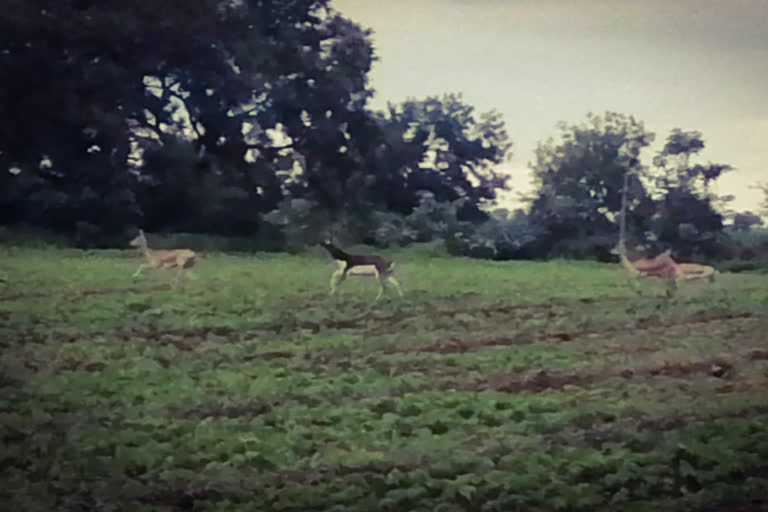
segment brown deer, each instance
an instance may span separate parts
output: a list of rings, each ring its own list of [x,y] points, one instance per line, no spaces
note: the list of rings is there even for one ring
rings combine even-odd
[[[139,235],[130,241],[130,246],[135,247],[141,250],[147,261],[141,264],[132,276],[134,279],[138,277],[142,271],[148,268],[171,269],[175,268],[178,269],[176,276],[172,284],[174,286],[178,283],[183,271],[190,268],[196,263],[197,255],[194,251],[188,249],[156,250],[149,248],[143,230],[139,230]]]
[[[643,277],[659,278],[667,282],[667,295],[673,295],[679,282],[703,279],[713,283],[718,271],[712,267],[704,265],[689,263],[678,263],[671,256],[671,251],[668,250],[653,258],[646,258],[630,261],[627,256],[623,244],[619,244],[612,252],[619,255],[621,264],[635,279]]]

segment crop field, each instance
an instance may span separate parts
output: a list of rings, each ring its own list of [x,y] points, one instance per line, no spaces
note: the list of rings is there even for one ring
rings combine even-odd
[[[0,509],[23,512],[56,511],[503,511],[768,510],[768,274],[722,274],[716,283],[687,284],[670,300],[660,283],[647,282],[635,293],[618,265],[574,262],[496,262],[445,257],[419,247],[386,252],[398,261],[397,274],[406,296],[400,300],[391,289],[375,304],[376,284],[369,279],[348,278],[335,298],[327,295],[333,265],[326,254],[313,250],[302,256],[207,253],[176,290],[168,287],[172,274],[156,270],[131,278],[141,260],[130,251],[0,248]]]

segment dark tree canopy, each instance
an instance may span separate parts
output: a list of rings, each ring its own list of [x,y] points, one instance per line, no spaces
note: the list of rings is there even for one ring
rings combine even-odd
[[[717,242],[717,234],[723,230],[723,215],[714,207],[729,199],[711,194],[709,185],[732,167],[722,164],[698,164],[691,161],[705,146],[700,132],[674,129],[654,159],[652,168],[641,164],[640,151],[654,140],[654,134],[646,131],[643,125],[630,116],[608,112],[603,116],[589,115],[586,122],[580,125],[560,124],[561,138],[557,143],[551,139],[539,145],[533,167],[537,194],[532,200],[530,215],[532,223],[547,229],[548,236],[539,239],[540,251],[545,252],[559,244],[593,239],[595,244],[605,247],[615,244],[618,239],[617,214],[620,209],[624,175],[628,176],[628,200],[627,221],[629,241],[654,246],[656,251],[671,248],[677,256],[689,257],[713,255]]]
[[[739,231],[747,231],[754,227],[762,226],[764,223],[763,219],[758,215],[750,211],[747,211],[738,213],[733,216],[733,229]]]
[[[487,202],[495,200],[497,191],[506,189],[509,177],[498,172],[496,167],[510,156],[511,146],[500,115],[493,111],[475,115],[473,107],[465,103],[460,94],[448,94],[441,98],[432,97],[421,100],[410,99],[399,105],[389,104],[387,111],[378,114],[383,137],[369,161],[375,166],[373,174],[377,176],[375,191],[377,203],[386,205],[386,209],[408,214],[417,204],[421,193],[428,192],[439,202],[466,198],[468,204],[475,208]]]
[[[691,163],[691,159],[706,147],[700,131],[689,131],[685,132],[676,127],[668,137],[664,146],[658,154],[654,157],[653,162],[658,171],[656,178],[656,187],[663,192],[673,189],[680,189],[694,194],[703,195],[708,193],[709,184],[717,179],[724,173],[733,169],[730,165],[709,163],[705,165]]]
[[[632,173],[639,178],[647,172],[639,160],[640,151],[654,140],[654,134],[646,131],[644,125],[633,117],[607,111],[603,116],[589,114],[586,122],[579,125],[560,124],[561,138],[557,143],[551,138],[536,148],[536,160],[532,165],[537,193],[532,202],[531,213],[532,220],[548,229],[552,243],[564,239],[610,234],[616,231],[615,219],[621,207],[621,194],[625,173]],[[641,179],[630,180],[632,199],[628,217],[637,229],[649,211],[647,193]]]
[[[706,147],[701,131],[686,131],[676,128],[669,135],[664,146],[654,158],[653,184],[656,214],[653,220],[653,231],[659,244],[666,248],[672,248],[677,255],[682,257],[713,256],[717,249],[717,235],[723,231],[723,215],[714,207],[718,203],[727,203],[730,198],[718,197],[710,192],[710,184],[732,169],[731,165],[710,163],[706,164],[693,163],[692,159]]]
[[[26,222],[65,231],[86,223],[107,233],[135,223],[153,229],[246,233],[257,228],[263,215],[288,198],[305,198],[327,211],[386,209],[407,213],[418,204],[419,191],[431,191],[442,201],[466,196],[475,211],[507,183],[492,167],[505,158],[509,145],[499,114],[491,113],[475,118],[473,108],[454,95],[420,101],[411,100],[382,114],[369,111],[368,73],[375,58],[369,32],[330,8],[328,0],[182,0],[168,1],[9,0],[0,23],[0,73],[5,78],[0,91],[0,187],[0,213],[7,222]]]
[[[190,0],[160,3],[143,0],[132,2],[15,1],[0,23],[3,50],[0,71],[6,79],[0,99],[5,116],[0,126],[0,166],[14,169],[14,174],[3,174],[4,183],[15,191],[3,197],[6,209],[19,203],[44,205],[39,214],[50,218],[58,206],[60,223],[71,226],[76,219],[92,222],[109,219],[120,224],[122,214],[137,220],[141,213],[132,195],[137,175],[149,186],[173,188],[185,187],[210,189],[211,184],[240,188],[263,211],[275,206],[282,192],[277,176],[279,151],[267,132],[276,128],[295,139],[295,145],[305,150],[330,118],[335,130],[347,116],[363,108],[368,95],[366,76],[374,56],[365,31],[328,9],[326,0],[287,2]],[[142,148],[150,165],[130,169],[127,163]],[[114,193],[124,202],[109,201],[100,212],[88,198],[102,198]],[[175,198],[157,189],[153,194],[166,202]]]

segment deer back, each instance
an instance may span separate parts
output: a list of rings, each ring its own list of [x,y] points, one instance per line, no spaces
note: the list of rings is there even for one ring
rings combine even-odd
[[[160,268],[189,268],[194,264],[196,256],[193,251],[184,249],[176,250],[150,250],[148,252],[148,258],[151,264]]]

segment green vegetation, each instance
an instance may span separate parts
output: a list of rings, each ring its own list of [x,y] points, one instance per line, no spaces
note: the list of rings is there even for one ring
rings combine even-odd
[[[724,274],[715,285],[690,284],[673,300],[665,299],[661,283],[647,283],[635,295],[618,266],[583,262],[499,262],[439,256],[435,247],[385,251],[396,259],[407,297],[371,303],[377,288],[371,281],[349,278],[336,298],[326,296],[331,263],[320,251],[297,255],[207,253],[176,292],[166,286],[172,275],[153,270],[134,283],[129,277],[140,261],[132,253],[8,247],[0,252],[0,333],[3,355],[0,370],[0,438],[2,442],[0,498],[4,510],[442,510],[683,510],[768,497],[768,414],[767,275]]]

